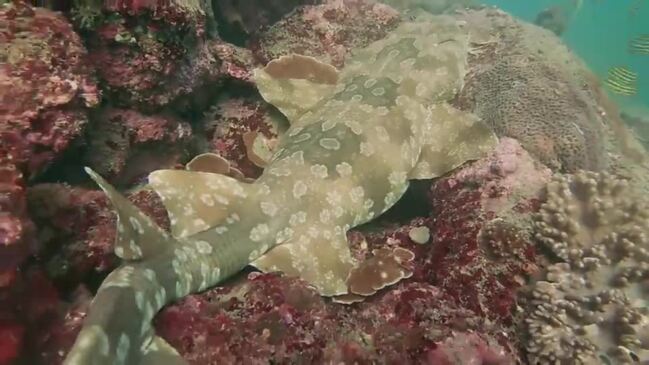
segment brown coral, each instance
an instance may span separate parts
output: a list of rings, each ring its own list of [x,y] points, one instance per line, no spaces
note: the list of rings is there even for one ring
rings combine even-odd
[[[499,136],[506,136],[518,139],[528,151],[554,170],[573,172],[579,169],[600,170],[606,166],[604,142],[604,122],[593,93],[583,88],[585,68],[555,36],[544,29],[517,21],[505,13],[495,10],[479,10],[459,16],[467,21],[476,47],[470,60],[466,84],[457,101],[458,106],[472,111],[486,121]]]
[[[574,363],[587,364],[603,362],[610,364],[649,361],[649,310],[646,304],[649,298],[647,288],[649,277],[649,201],[630,188],[627,182],[603,173],[581,172],[574,175],[560,176],[547,185],[547,199],[536,219],[536,237],[564,262],[551,265],[544,280],[536,283],[532,295],[532,309],[527,320],[530,338],[527,347],[531,363]]]

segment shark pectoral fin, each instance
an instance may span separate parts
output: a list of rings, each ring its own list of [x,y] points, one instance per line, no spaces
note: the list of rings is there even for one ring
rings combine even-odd
[[[293,54],[274,59],[265,66],[254,70],[255,83],[264,100],[273,105],[283,113],[291,123],[302,114],[333,93],[338,82],[338,71],[334,66],[319,61],[313,57]]]
[[[498,139],[492,130],[474,114],[462,111],[447,104],[443,103],[432,107],[432,122],[430,128],[422,132],[422,149],[417,164],[409,174],[409,179],[428,179],[440,176],[456,168],[469,160],[476,160],[486,156],[496,146]]]
[[[185,169],[189,171],[202,172],[216,173],[221,174],[227,174],[230,169],[230,163],[224,158],[217,154],[213,153],[203,153],[196,156],[185,165]]]
[[[150,218],[142,212],[99,175],[87,166],[85,170],[89,175],[106,194],[114,207],[117,215],[117,233],[114,251],[116,255],[122,259],[132,261],[150,257],[163,250],[165,246],[173,244],[173,239]]]
[[[357,264],[351,255],[345,233],[336,235],[332,234],[329,239],[320,235],[316,238],[305,236],[293,239],[271,249],[267,253],[250,263],[262,272],[282,271],[285,275],[299,277],[315,287],[322,296],[334,296],[348,293],[347,279],[351,271]]]
[[[150,344],[144,351],[144,353],[138,365],[187,365],[188,363],[177,351],[162,338],[158,336],[155,336]]]
[[[160,196],[169,216],[172,234],[176,237],[185,237],[221,224],[232,211],[232,206],[236,206],[236,201],[248,197],[253,185],[242,183],[233,178],[224,175],[212,173],[181,170],[157,170],[149,174],[149,184]]]

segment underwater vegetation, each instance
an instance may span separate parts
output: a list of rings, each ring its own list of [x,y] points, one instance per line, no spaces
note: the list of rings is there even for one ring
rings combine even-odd
[[[497,8],[466,1],[368,0],[274,1],[186,0],[29,2],[0,2],[0,364],[146,364],[298,363],[547,364],[640,364],[649,362],[649,168],[646,157],[647,140],[635,137],[648,123],[620,112],[604,88],[633,89],[636,71],[621,67],[602,81],[559,39],[551,16],[532,25]],[[646,35],[629,40],[629,53],[646,58]]]

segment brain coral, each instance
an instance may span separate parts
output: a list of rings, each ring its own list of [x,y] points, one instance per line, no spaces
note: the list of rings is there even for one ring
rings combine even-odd
[[[503,12],[491,9],[464,12],[459,17],[467,21],[475,47],[469,62],[469,70],[464,88],[457,101],[459,107],[470,110],[485,120],[499,136],[506,136],[518,139],[526,149],[554,170],[573,172],[579,169],[598,170],[606,166],[604,151],[603,131],[604,123],[597,107],[597,102],[593,95],[583,88],[582,74],[585,74],[585,67],[555,36],[545,29],[520,22]]]
[[[630,188],[629,184],[608,174],[581,171],[575,174],[557,177],[547,186],[547,198],[537,217],[535,230],[538,239],[563,261],[552,265],[547,270],[545,280],[536,282],[532,293],[531,310],[527,318],[529,337],[527,348],[529,358],[532,364],[591,364],[595,363],[618,364],[649,361],[649,200]]]

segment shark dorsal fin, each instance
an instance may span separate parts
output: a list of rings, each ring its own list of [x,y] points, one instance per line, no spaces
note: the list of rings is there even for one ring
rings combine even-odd
[[[251,185],[239,181],[235,179],[221,174],[181,170],[156,170],[149,175],[149,184],[160,196],[168,212],[171,225],[171,232],[176,237],[185,237],[221,224],[230,213],[237,200],[244,199],[249,195]]]
[[[163,250],[165,246],[171,245],[173,241],[167,232],[162,229],[150,218],[142,212],[98,174],[89,168],[84,169],[106,194],[113,205],[117,215],[117,232],[114,251],[116,255],[122,259],[129,261],[134,261],[150,257]]]
[[[283,113],[291,123],[297,120],[299,116],[333,93],[338,82],[339,74],[338,70],[332,65],[319,61],[313,57],[294,54],[283,56],[270,62],[263,68],[255,69],[254,74],[255,82],[260,93],[267,102],[273,105]]]

